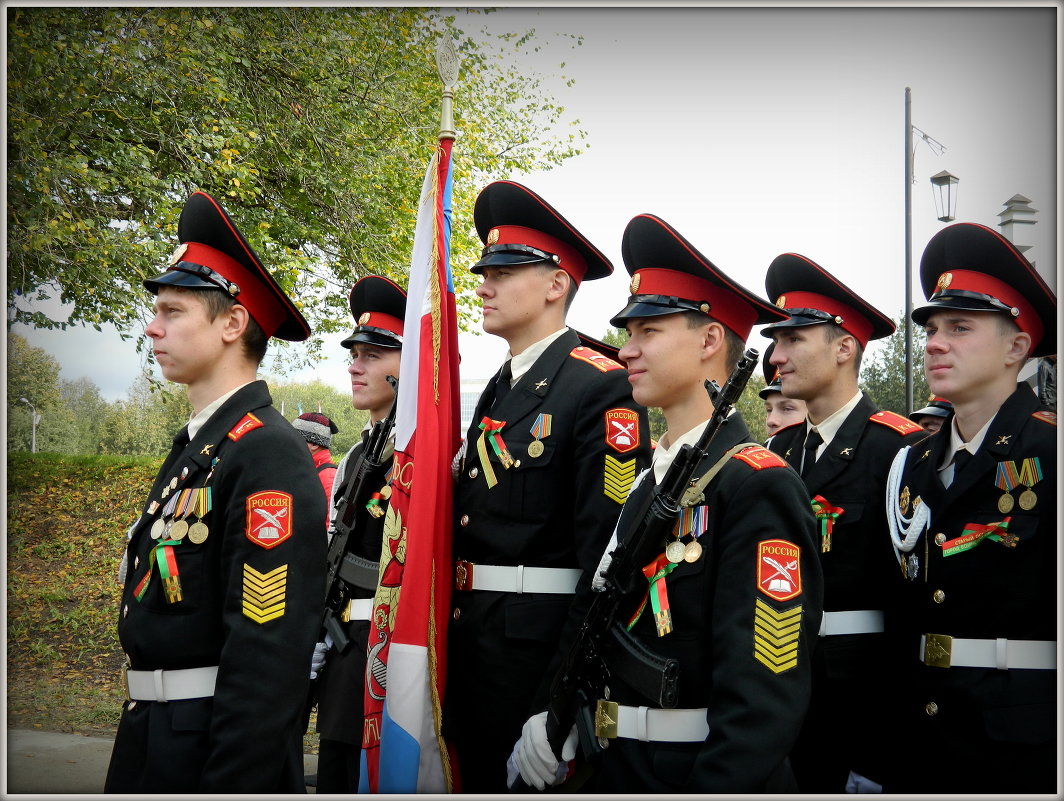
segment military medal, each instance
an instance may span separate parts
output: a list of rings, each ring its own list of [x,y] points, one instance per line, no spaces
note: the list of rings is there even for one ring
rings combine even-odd
[[[694,540],[686,545],[684,557],[684,561],[691,563],[698,561],[702,554],[702,547],[698,541]]]
[[[544,452],[545,448],[541,440],[550,435],[552,415],[545,413],[540,413],[529,431],[536,439],[528,445],[528,453],[531,458],[539,458]]]
[[[674,540],[666,546],[665,555],[669,562],[675,564],[683,561],[686,551],[686,545],[679,540]]]
[[[210,487],[203,487],[196,490],[192,504],[192,515],[200,519],[188,527],[187,534],[189,541],[194,544],[200,544],[207,539],[209,531],[202,519],[211,509],[211,492]]]
[[[1007,514],[1013,509],[1015,501],[1010,491],[1020,483],[1018,471],[1015,462],[1011,460],[997,463],[995,485],[1005,492],[998,498],[997,507],[1000,513]]]
[[[161,518],[155,520],[150,529],[150,535],[152,539],[158,540],[161,536],[165,527],[165,521]]]
[[[916,580],[919,573],[919,560],[917,554],[914,552],[909,554],[906,564],[907,577],[911,580]]]
[[[1037,502],[1037,496],[1031,487],[1043,479],[1043,475],[1039,458],[1035,457],[1024,459],[1019,472],[1019,481],[1027,487],[1019,497],[1019,504],[1022,510],[1027,511],[1033,509]]]
[[[190,502],[194,491],[190,488],[185,488],[178,496],[178,502],[176,506],[175,522],[170,526],[169,536],[171,539],[180,540],[188,533],[189,525],[185,518],[191,513],[192,509]]]

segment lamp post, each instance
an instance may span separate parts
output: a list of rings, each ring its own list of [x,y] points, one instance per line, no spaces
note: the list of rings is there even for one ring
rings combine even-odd
[[[918,132],[923,140],[940,155],[946,147],[913,125],[911,119],[911,90],[906,86],[904,104],[905,190],[904,259],[905,263],[904,284],[904,305],[903,322],[904,328],[906,416],[913,411],[913,350],[911,317],[912,307],[912,192],[915,150],[913,131]],[[930,178],[938,193],[936,204],[940,221],[950,221],[954,219],[956,196],[954,189],[959,179],[944,171]],[[939,205],[944,196],[946,205]]]
[[[37,449],[36,444],[36,434],[37,426],[41,419],[34,406],[27,398],[21,396],[20,402],[27,404],[31,410],[32,417],[31,440],[31,453],[36,453]]]
[[[955,220],[956,199],[957,193],[955,188],[959,182],[959,178],[944,170],[929,178],[934,190],[934,196],[936,208],[937,220],[944,222],[950,222]]]

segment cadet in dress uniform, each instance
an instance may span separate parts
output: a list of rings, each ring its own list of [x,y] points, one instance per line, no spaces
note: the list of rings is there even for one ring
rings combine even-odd
[[[927,304],[911,312],[913,321],[926,327],[925,372],[931,390],[951,399],[955,410],[937,434],[897,456],[887,497],[900,570],[894,573],[901,597],[897,624],[902,671],[891,678],[900,693],[898,726],[892,750],[894,766],[885,791],[964,793],[1055,793],[1058,786],[1056,635],[1059,574],[1055,413],[1041,410],[1030,385],[1016,380],[1025,360],[1056,349],[1056,297],[1025,257],[997,232],[978,224],[961,223],[943,229],[929,241],[921,260],[920,277]]]
[[[800,791],[808,793],[842,793],[848,788],[873,791],[881,783],[885,748],[880,720],[885,706],[877,683],[885,674],[887,653],[883,633],[884,588],[891,579],[890,553],[882,544],[887,524],[882,505],[890,462],[899,448],[926,435],[918,425],[898,414],[881,410],[857,388],[861,356],[868,341],[889,336],[896,328],[889,319],[813,261],[792,252],[773,259],[766,276],[767,296],[790,315],[789,320],[766,327],[761,333],[774,339],[772,362],[779,370],[784,394],[807,402],[807,422],[781,431],[772,440],[770,449],[786,458],[803,477],[821,531],[817,551],[825,573],[824,620],[814,656],[813,695],[807,718],[791,758]]]
[[[745,793],[794,789],[786,757],[800,727],[809,696],[811,651],[821,615],[821,589],[814,520],[800,479],[782,459],[753,441],[737,410],[719,430],[696,474],[705,481],[701,503],[683,509],[671,540],[661,543],[661,554],[643,570],[649,582],[622,602],[617,618],[647,650],[679,661],[678,707],[669,709],[638,691],[640,683],[609,650],[605,654],[609,696],[597,702],[596,722],[616,724],[597,731],[609,740],[597,772],[595,793]],[[643,500],[662,479],[681,447],[699,439],[714,409],[703,384],[708,377],[723,385],[741,355],[753,325],[785,318],[774,307],[736,284],[664,221],[647,213],[630,220],[622,238],[622,256],[632,277],[630,302],[610,323],[626,327],[631,338],[621,351],[637,402],[662,409],[668,429],[656,447],[651,468],[641,475],[619,519],[616,536],[627,536]],[[529,721],[515,758],[527,783],[550,784],[556,765],[543,737],[542,714]]]
[[[318,684],[317,727],[320,739],[316,792],[321,793],[357,793],[359,786],[369,623],[378,574],[385,516],[391,492],[387,489],[377,492],[365,509],[356,510],[355,524],[348,541],[348,551],[358,557],[363,586],[354,587],[345,627],[352,645],[343,653],[319,643],[325,662]],[[353,408],[369,411],[369,427],[389,414],[395,395],[386,376],[398,378],[407,293],[391,280],[372,274],[359,280],[353,287],[348,302],[357,327],[340,345],[351,354],[349,370]],[[347,490],[354,467],[365,444],[365,436],[349,450],[338,467],[334,487],[334,503],[340,502]],[[381,472],[380,488],[385,487],[394,449],[390,441]],[[337,508],[332,506],[333,527]]]
[[[308,688],[307,667],[321,615],[325,564],[325,500],[311,457],[299,432],[272,407],[267,385],[254,379],[270,336],[299,342],[310,334],[305,320],[275,282],[215,198],[197,191],[187,200],[178,223],[179,246],[166,273],[143,283],[155,296],[154,317],[145,330],[165,378],[186,385],[195,416],[175,438],[128,542],[118,633],[128,663],[127,694],[105,784],[107,793],[303,792],[302,703]]]
[[[930,433],[934,433],[941,429],[944,421],[952,414],[953,406],[951,402],[932,393],[929,397],[926,406],[909,414],[909,418]]]
[[[774,343],[770,343],[764,354],[762,363],[765,386],[758,394],[763,401],[766,415],[766,427],[769,437],[766,446],[774,435],[784,428],[804,422],[807,413],[805,401],[783,396],[779,371],[770,361],[774,348]]]
[[[553,673],[586,609],[591,577],[637,472],[649,464],[650,440],[646,411],[632,400],[624,368],[564,325],[565,311],[579,282],[609,276],[613,267],[603,254],[542,198],[520,184],[504,181],[489,184],[475,201],[474,220],[485,250],[471,270],[483,277],[477,292],[483,303],[485,331],[507,340],[511,354],[481,396],[469,429],[456,487],[456,587],[448,647],[448,679],[443,732],[456,749],[462,790],[469,792],[505,792],[506,761],[528,715],[544,707]]]

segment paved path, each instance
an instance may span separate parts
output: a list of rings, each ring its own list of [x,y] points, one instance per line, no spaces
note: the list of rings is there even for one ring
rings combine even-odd
[[[102,792],[113,743],[112,738],[31,730],[9,729],[7,733],[7,770],[5,794],[37,793],[44,794],[96,794]],[[305,772],[314,774],[317,764],[317,755],[304,755]]]

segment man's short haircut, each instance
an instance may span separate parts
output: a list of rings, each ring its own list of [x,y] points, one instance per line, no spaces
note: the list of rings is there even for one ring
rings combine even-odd
[[[856,350],[853,362],[854,366],[855,374],[859,376],[864,349],[856,337],[846,331],[841,327],[833,323],[822,324],[825,331],[826,341],[830,343],[834,342],[843,336],[853,336]]]
[[[578,282],[570,276],[570,285],[567,296],[564,302],[564,313],[568,314],[570,308],[575,298],[576,293],[579,287]],[[552,271],[563,269],[551,261],[542,261],[532,265],[546,271]]]
[[[265,355],[268,344],[268,339],[259,324],[249,314],[247,326],[241,340],[247,356],[253,360],[256,365],[260,365]],[[188,289],[183,291],[196,293],[202,302],[209,320],[214,321],[219,315],[228,311],[237,303],[235,299],[220,290],[208,289]]]
[[[745,342],[727,327],[721,324],[725,334],[725,354],[730,370],[742,358],[745,352]],[[711,322],[720,322],[700,312],[694,311],[685,311],[681,313],[686,319],[688,328],[693,329],[706,325]]]

